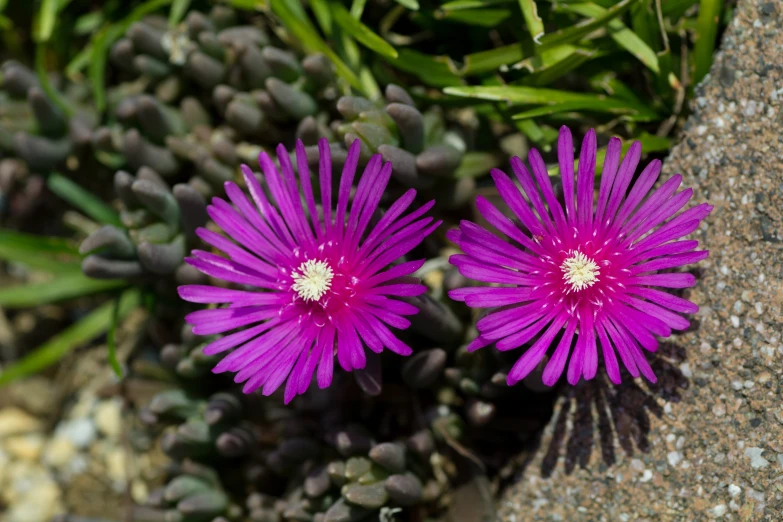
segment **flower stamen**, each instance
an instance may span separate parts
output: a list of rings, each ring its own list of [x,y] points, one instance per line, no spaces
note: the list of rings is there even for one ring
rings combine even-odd
[[[304,301],[318,301],[330,288],[334,273],[329,264],[324,261],[310,259],[301,264],[297,270],[292,271],[291,275],[294,281],[292,288]]]
[[[570,285],[569,293],[573,291],[577,292],[592,286],[597,282],[600,274],[599,266],[590,258],[581,252],[577,251],[571,251],[569,256],[563,262],[560,268],[564,275],[565,282]]]

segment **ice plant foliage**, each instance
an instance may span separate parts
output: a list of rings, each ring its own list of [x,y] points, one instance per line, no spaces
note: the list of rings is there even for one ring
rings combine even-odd
[[[425,216],[433,201],[403,216],[415,198],[415,190],[406,191],[378,220],[378,206],[391,175],[392,165],[374,156],[364,170],[351,198],[360,150],[358,139],[349,149],[333,208],[331,154],[326,140],[320,140],[318,181],[320,210],[316,203],[305,150],[301,142],[297,142],[295,154],[299,182],[288,154],[282,145],[277,148],[279,170],[265,152],[258,158],[270,197],[249,168],[242,168],[251,199],[232,181],[224,185],[231,204],[217,197],[208,208],[209,215],[228,237],[202,228],[197,231],[200,238],[226,256],[195,249],[186,261],[207,275],[242,286],[243,290],[201,285],[180,286],[179,295],[189,302],[227,304],[227,307],[196,311],[185,317],[196,335],[228,334],[210,343],[203,349],[208,356],[233,350],[214,368],[214,372],[236,372],[235,382],[243,382],[246,394],[261,387],[266,396],[286,382],[284,397],[285,403],[307,390],[317,369],[318,386],[326,387],[332,382],[335,353],[341,367],[347,371],[365,367],[365,346],[378,354],[385,348],[401,355],[409,355],[412,349],[397,338],[389,327],[404,329],[411,323],[404,316],[417,313],[417,308],[396,298],[422,294],[427,288],[409,276],[424,264],[422,259],[388,266],[409,252],[440,224]]]
[[[709,252],[696,250],[698,241],[681,239],[694,231],[713,208],[705,203],[680,212],[691,198],[692,189],[676,192],[683,179],[677,174],[651,192],[661,170],[660,160],[651,161],[631,186],[641,154],[640,142],[633,143],[621,162],[621,141],[615,137],[609,141],[596,202],[595,197],[596,136],[592,129],[584,138],[575,177],[572,137],[569,129],[562,127],[558,143],[558,156],[564,196],[564,206],[556,197],[541,155],[533,148],[528,155],[530,170],[516,157],[511,160],[512,169],[524,195],[506,174],[496,168],[491,174],[501,197],[517,219],[511,220],[480,195],[475,203],[482,217],[512,241],[508,242],[471,222],[464,221],[447,235],[465,252],[449,259],[464,276],[492,285],[452,290],[449,296],[472,307],[494,309],[477,323],[479,335],[467,348],[473,350],[495,343],[498,350],[510,350],[532,343],[509,372],[507,380],[511,386],[526,376],[541,362],[552,344],[556,344],[543,371],[543,383],[552,386],[560,377],[570,356],[566,377],[570,384],[596,376],[599,344],[609,379],[618,384],[621,378],[617,355],[631,375],[657,381],[642,349],[654,352],[658,346],[657,337],[667,337],[675,330],[687,329],[690,322],[679,314],[697,312],[697,305],[658,288],[678,289],[692,286],[696,282],[693,274],[664,271],[703,260]]]

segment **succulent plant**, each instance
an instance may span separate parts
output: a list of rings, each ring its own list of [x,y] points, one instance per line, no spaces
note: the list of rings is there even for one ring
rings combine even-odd
[[[53,88],[61,88],[62,94],[73,114],[68,114],[49,97],[41,86],[35,73],[24,65],[14,61],[7,61],[0,66],[0,147],[0,154],[17,156],[26,162],[31,171],[42,172],[66,167],[66,159],[72,158],[71,167],[78,166],[83,152],[91,143],[92,131],[97,122],[97,116],[90,106],[89,91],[84,85],[70,83],[64,86],[60,78],[52,78]]]
[[[172,29],[153,15],[131,25],[126,35],[114,44],[111,51],[111,61],[123,82],[111,90],[108,100],[114,124],[99,129],[96,134],[102,147],[119,155],[133,171],[147,165],[165,178],[174,178],[185,173],[195,175],[201,185],[220,189],[223,182],[232,179],[240,162],[254,163],[262,147],[272,147],[281,142],[290,143],[297,136],[313,146],[319,137],[331,137],[328,127],[329,111],[338,94],[331,65],[322,55],[301,56],[274,45],[259,19],[240,20],[239,13],[225,6],[215,6],[208,15],[192,10],[183,23]]]
[[[385,99],[375,102],[356,96],[342,96],[337,103],[337,108],[344,120],[333,122],[332,126],[336,133],[347,145],[360,138],[362,144],[362,160],[368,161],[372,154],[379,153],[394,165],[393,176],[399,184],[407,188],[415,188],[427,195],[438,195],[438,204],[446,208],[459,206],[467,202],[475,188],[475,181],[469,177],[455,182],[454,175],[461,163],[467,148],[466,142],[459,132],[447,129],[447,121],[440,107],[434,106],[423,112],[418,109],[412,97],[401,87],[391,84],[385,88]]]
[[[80,246],[80,253],[86,255],[82,264],[82,269],[86,275],[96,278],[140,278],[146,275],[165,275],[175,273],[180,281],[200,280],[199,275],[182,263],[185,254],[197,239],[195,233],[197,228],[204,225],[207,219],[205,198],[196,182],[176,184],[172,189],[159,174],[149,167],[143,165],[134,176],[124,171],[118,171],[114,177],[114,188],[122,207],[120,218],[125,228],[106,225],[89,235]]]

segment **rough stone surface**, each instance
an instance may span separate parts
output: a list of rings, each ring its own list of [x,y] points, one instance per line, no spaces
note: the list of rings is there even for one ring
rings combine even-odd
[[[583,384],[562,397],[537,450],[531,453],[518,479],[499,504],[504,521],[700,521],[704,520],[783,521],[783,210],[783,139],[781,135],[783,84],[783,4],[766,0],[740,1],[710,75],[700,87],[684,137],[664,166],[664,174],[683,173],[683,186],[694,187],[695,202],[710,201],[716,208],[695,235],[712,254],[699,268],[700,281],[688,296],[702,307],[691,330],[672,339],[655,362],[660,381],[655,387],[633,382],[614,388],[597,382]]]

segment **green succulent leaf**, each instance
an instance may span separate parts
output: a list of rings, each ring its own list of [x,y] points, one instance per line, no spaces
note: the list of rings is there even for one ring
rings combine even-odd
[[[89,69],[88,73],[93,91],[94,104],[99,113],[106,108],[105,75],[106,65],[110,48],[113,43],[127,32],[128,28],[135,22],[149,14],[171,4],[173,0],[149,0],[138,6],[124,19],[97,32],[91,41],[92,50],[90,53]]]

